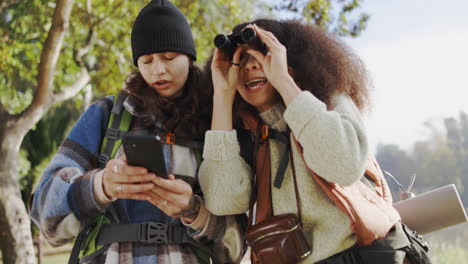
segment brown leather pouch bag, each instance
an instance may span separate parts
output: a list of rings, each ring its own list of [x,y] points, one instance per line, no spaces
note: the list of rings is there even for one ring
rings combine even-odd
[[[268,264],[282,263],[283,264],[290,264],[297,263],[307,256],[311,254],[311,249],[303,233],[301,224],[296,214],[288,213],[269,217],[263,221],[248,228],[246,235],[247,244],[251,247],[259,263]]]

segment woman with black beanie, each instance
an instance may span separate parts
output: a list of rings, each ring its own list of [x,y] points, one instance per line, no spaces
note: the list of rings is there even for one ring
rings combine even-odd
[[[205,131],[210,127],[212,91],[201,86],[201,71],[194,65],[196,50],[190,26],[181,11],[167,0],[153,0],[142,9],[134,22],[131,35],[133,63],[139,69],[127,78],[124,89],[117,95],[103,98],[91,105],[75,125],[42,175],[39,183],[32,196],[31,216],[49,242],[55,246],[63,245],[76,237],[75,246],[70,259],[70,263],[176,263],[211,263],[239,262],[243,252],[242,216],[215,216],[206,210],[198,182],[198,168],[201,162],[201,148]],[[120,144],[122,137],[131,134],[161,140],[162,149],[158,154],[151,149],[142,155],[148,157],[158,155],[162,157],[168,176],[158,175],[144,167],[130,165]]]

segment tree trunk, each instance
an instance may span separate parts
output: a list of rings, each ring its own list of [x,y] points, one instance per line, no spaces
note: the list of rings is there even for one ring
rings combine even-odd
[[[92,88],[91,84],[88,84],[82,89],[84,93],[83,94],[82,109],[83,111],[87,109],[91,104],[92,98]]]
[[[89,82],[89,75],[87,70],[83,67],[79,78],[75,83],[56,94],[52,92],[55,69],[62,45],[65,33],[68,29],[71,12],[74,0],[57,0],[50,30],[41,52],[41,58],[38,67],[38,82],[32,103],[19,115],[10,115],[0,103],[0,233],[0,247],[4,264],[36,263],[31,232],[31,222],[24,203],[21,198],[18,176],[18,166],[17,162],[21,142],[26,134],[42,117],[53,105],[72,97]]]
[[[17,163],[20,144],[23,138],[25,133],[18,133],[20,128],[8,129],[9,125],[5,124],[0,124],[0,218],[0,247],[2,254],[4,264],[36,263],[32,238],[31,233],[31,222],[24,203],[23,203],[20,192],[20,187],[18,181],[18,176]]]
[[[37,246],[37,261],[38,259],[37,264],[42,264],[43,262],[43,245],[44,241],[43,236],[41,232],[40,231],[38,235]]]

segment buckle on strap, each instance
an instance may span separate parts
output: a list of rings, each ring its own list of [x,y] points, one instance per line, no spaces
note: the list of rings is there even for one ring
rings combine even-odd
[[[175,133],[169,132],[165,133],[160,133],[160,134],[156,136],[156,139],[163,143],[168,144],[175,144],[176,138]]]
[[[160,222],[144,222],[139,225],[138,232],[138,239],[140,242],[147,243],[157,243],[155,244],[167,243],[167,224]]]
[[[164,141],[168,144],[175,144],[175,134],[170,132],[169,131],[166,135],[166,141]]]
[[[98,158],[98,164],[101,166],[105,167],[105,166],[107,162],[110,158],[109,156],[103,153],[101,153]]]
[[[268,139],[269,135],[269,127],[266,125],[262,125],[261,132],[261,141],[263,141],[267,139]]]
[[[112,140],[113,140],[117,141],[119,138],[119,130],[117,129],[111,128],[107,128],[106,135],[106,137]]]

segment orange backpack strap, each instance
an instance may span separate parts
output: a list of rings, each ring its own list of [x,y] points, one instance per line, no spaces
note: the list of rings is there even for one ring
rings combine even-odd
[[[369,156],[369,164],[366,172],[371,179],[375,181],[375,188],[370,188],[362,182],[358,181],[353,184],[347,186],[343,186],[326,180],[318,175],[311,169],[307,165],[304,159],[302,147],[293,135],[295,144],[302,158],[307,169],[314,180],[341,211],[349,217],[351,224],[351,228],[356,236],[358,246],[363,246],[371,244],[375,240],[385,237],[392,227],[401,220],[400,216],[397,211],[393,208],[391,201],[391,195],[382,172],[373,156]]]
[[[355,222],[353,214],[351,214],[352,208],[350,208],[347,202],[342,196],[338,194],[336,190],[337,184],[330,182],[326,181],[325,179],[321,177],[308,167],[305,161],[303,154],[303,148],[297,140],[293,134],[294,142],[309,173],[313,178],[314,180],[321,188],[334,203],[338,208],[348,216],[353,224]]]

